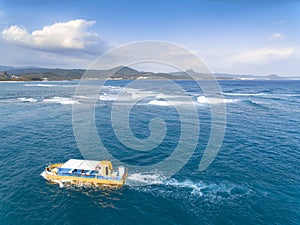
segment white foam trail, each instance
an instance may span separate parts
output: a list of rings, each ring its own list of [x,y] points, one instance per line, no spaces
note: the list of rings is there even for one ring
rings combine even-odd
[[[153,174],[133,173],[135,174],[130,174],[127,178],[126,184],[130,186],[137,185],[157,185],[170,186],[180,188],[189,188],[193,190],[193,192],[199,192],[203,189],[208,187],[201,181],[199,182],[194,182],[190,180],[179,181],[175,179],[166,179],[166,177],[161,174]]]
[[[33,98],[29,98],[21,97],[23,98],[19,98],[17,99],[23,102],[37,102],[38,100]]]
[[[179,181],[175,179],[171,179],[164,182],[164,184],[168,186],[171,186],[179,188],[185,188],[192,189],[191,194],[197,194],[201,196],[203,195],[202,190],[207,188],[208,186],[204,184],[204,183],[200,181],[201,182],[194,182],[190,180]]]
[[[43,102],[52,103],[58,103],[63,105],[76,104],[80,104],[80,102],[70,98],[60,97],[55,97],[48,99],[44,99]]]
[[[243,196],[249,194],[252,190],[241,186],[229,183],[224,185],[223,183],[217,184],[216,183],[208,184],[201,181],[196,182],[188,179],[181,181],[172,178],[167,180],[163,175],[157,174],[149,174],[135,173],[129,175],[126,182],[126,185],[135,190],[155,194],[153,195],[170,196],[177,198],[189,198],[194,199],[195,195],[199,197],[203,197],[218,201],[229,198],[231,199]]]
[[[63,188],[64,187],[64,183],[62,182],[58,182],[60,188]]]
[[[126,184],[130,185],[133,184],[137,185],[138,184],[149,185],[158,184],[162,184],[165,179],[166,178],[162,175],[158,174],[148,174],[136,173],[132,173],[134,174],[130,174],[127,178]]]

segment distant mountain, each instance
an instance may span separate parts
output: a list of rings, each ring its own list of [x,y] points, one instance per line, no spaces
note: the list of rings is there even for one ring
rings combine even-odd
[[[212,76],[219,80],[269,80],[282,79],[286,79],[286,77],[281,77],[275,74],[266,76],[252,75],[237,74],[219,73],[213,73],[207,74],[194,72],[193,70],[188,70],[185,72],[181,71],[179,72],[175,72],[169,73],[172,75],[178,77],[188,77],[188,73],[199,79],[210,79],[211,75]]]
[[[1,66],[0,64],[0,71],[5,71],[16,70],[23,69],[27,69],[31,68],[29,69],[37,68],[39,67],[31,66],[24,66],[20,67],[6,66]]]
[[[117,80],[154,79],[169,79],[173,80],[180,79],[193,79],[188,75],[190,74],[197,79],[208,80],[206,79],[211,79],[211,75],[202,73],[198,73],[192,70],[176,72],[166,73],[142,72],[126,66],[122,66],[120,67],[114,68],[107,70],[89,70],[86,75],[87,79],[108,79]],[[0,66],[0,70],[4,74],[0,78],[2,80],[63,80],[80,79],[87,70],[81,69],[63,69],[55,68],[57,69],[45,68],[20,68],[5,66]],[[237,74],[218,73],[214,73],[214,77],[219,80],[267,80],[290,79],[300,79],[299,77],[281,77],[275,74],[264,76]]]
[[[10,70],[15,68],[16,67],[6,66],[1,66],[0,64],[0,71],[5,71]]]
[[[261,76],[257,75],[253,75],[235,74],[217,73],[215,73],[214,76],[218,79],[228,79],[245,80],[261,80],[278,79],[282,79],[282,77],[280,77],[277,75]]]
[[[275,80],[276,79],[281,79],[283,78],[275,74],[270,75],[266,76],[266,78]]]
[[[136,76],[140,76],[141,74],[142,73],[129,67],[120,67],[113,69],[117,71],[114,74],[115,77],[121,77]]]

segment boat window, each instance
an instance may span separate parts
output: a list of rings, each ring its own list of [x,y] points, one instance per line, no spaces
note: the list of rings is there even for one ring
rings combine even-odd
[[[108,167],[106,167],[106,177],[108,174]]]

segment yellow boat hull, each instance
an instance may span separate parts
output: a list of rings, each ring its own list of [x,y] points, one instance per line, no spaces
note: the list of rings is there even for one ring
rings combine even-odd
[[[64,176],[54,175],[45,174],[44,177],[46,179],[55,182],[59,181],[63,182],[74,183],[88,183],[96,185],[108,185],[119,186],[123,186],[125,182],[126,178],[119,181],[115,180],[110,180],[94,178],[75,177],[68,177]]]
[[[102,185],[111,186],[115,186],[119,187],[123,186],[128,175],[127,171],[122,178],[123,179],[117,179],[113,176],[109,176],[104,178],[96,175],[91,177],[77,176],[67,175],[69,176],[63,175],[63,176],[58,173],[58,168],[62,166],[64,164],[53,164],[45,168],[41,175],[42,176],[47,180],[51,181],[52,182],[61,184],[65,183],[85,185],[86,183],[87,187],[89,185],[99,186]]]

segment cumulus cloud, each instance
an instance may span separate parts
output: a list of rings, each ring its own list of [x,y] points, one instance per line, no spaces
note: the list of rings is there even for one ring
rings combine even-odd
[[[279,33],[274,33],[269,36],[269,40],[273,40],[271,41],[276,40],[283,40],[285,38],[283,34]]]
[[[72,51],[72,50],[89,52],[92,48],[91,47],[100,43],[101,41],[97,33],[87,31],[88,28],[95,24],[95,21],[89,21],[80,19],[63,22],[59,22],[48,26],[44,26],[42,29],[28,32],[26,28],[20,26],[14,25],[7,28],[2,31],[2,36],[4,40],[11,43],[29,48],[55,52]]]
[[[266,48],[250,50],[243,52],[242,52],[237,55],[233,57],[233,61],[240,63],[268,63],[280,60],[284,60],[289,58],[294,54],[295,50],[295,49],[291,47],[286,47],[288,48]]]

